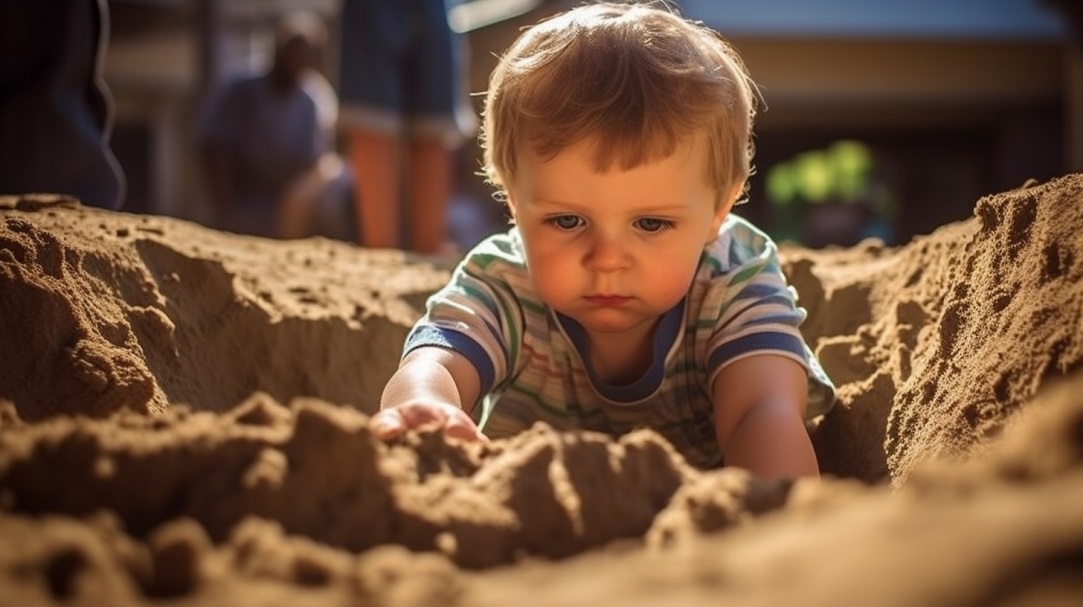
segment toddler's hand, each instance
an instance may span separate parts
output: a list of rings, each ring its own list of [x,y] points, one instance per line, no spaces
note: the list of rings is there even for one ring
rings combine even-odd
[[[381,410],[370,418],[369,427],[378,439],[386,441],[394,439],[409,429],[415,429],[424,426],[433,426],[441,428],[449,436],[465,440],[487,440],[470,417],[464,411],[450,404],[425,402],[413,402]]]

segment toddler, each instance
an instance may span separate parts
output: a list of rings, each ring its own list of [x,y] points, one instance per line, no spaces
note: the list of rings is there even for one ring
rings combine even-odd
[[[819,468],[804,421],[829,410],[834,389],[798,330],[805,314],[781,271],[774,243],[762,232],[730,211],[744,195],[751,165],[756,89],[735,51],[715,33],[663,6],[599,3],[572,9],[524,31],[492,73],[485,107],[482,138],[487,176],[506,202],[515,226],[477,245],[458,266],[449,283],[429,300],[426,313],[407,337],[401,365],[387,384],[371,427],[385,441],[420,425],[440,425],[449,435],[467,439],[510,436],[542,421],[559,429],[596,431],[616,436],[644,426],[662,434],[692,464],[702,467],[733,465],[773,477],[817,476]]]

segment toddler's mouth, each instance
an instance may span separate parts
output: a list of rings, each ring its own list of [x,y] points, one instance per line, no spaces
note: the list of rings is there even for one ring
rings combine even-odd
[[[632,297],[617,295],[589,295],[584,298],[591,304],[602,306],[619,306],[631,301]]]

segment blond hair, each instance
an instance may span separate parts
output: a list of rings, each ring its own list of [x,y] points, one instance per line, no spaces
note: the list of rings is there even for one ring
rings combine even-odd
[[[582,6],[543,21],[524,32],[501,59],[491,76],[483,116],[482,140],[486,178],[503,194],[516,177],[519,146],[528,145],[542,157],[550,158],[569,146],[589,138],[597,142],[595,164],[596,170],[607,171],[615,165],[624,170],[670,156],[685,137],[706,131],[708,146],[707,180],[721,197],[737,184],[747,187],[753,153],[752,128],[758,93],[739,56],[720,35],[700,23],[687,20],[663,5],[600,3]]]

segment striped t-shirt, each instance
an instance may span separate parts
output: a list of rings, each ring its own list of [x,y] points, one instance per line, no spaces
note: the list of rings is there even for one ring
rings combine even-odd
[[[825,413],[833,404],[834,388],[797,329],[807,312],[796,305],[796,294],[780,270],[775,243],[745,220],[732,214],[724,222],[715,241],[705,249],[687,296],[661,318],[654,335],[654,360],[645,374],[634,383],[616,386],[603,383],[584,360],[586,337],[581,325],[545,305],[534,290],[517,228],[490,237],[475,247],[457,267],[448,285],[428,299],[427,310],[406,339],[404,354],[420,346],[448,347],[466,356],[478,370],[484,399],[473,411],[487,437],[511,436],[541,421],[556,428],[597,431],[617,436],[646,426],[663,435],[695,466],[712,467],[722,463],[713,422],[711,386],[719,371],[728,364],[749,355],[768,353],[789,357],[805,367],[809,375],[808,419]]]

